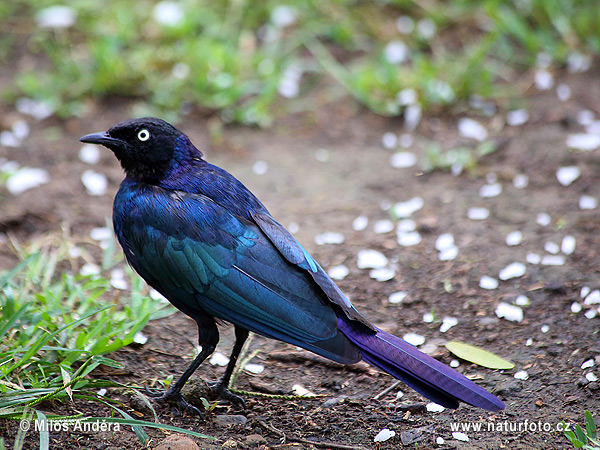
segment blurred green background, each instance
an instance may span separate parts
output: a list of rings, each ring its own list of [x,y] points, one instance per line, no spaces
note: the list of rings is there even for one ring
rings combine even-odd
[[[276,115],[312,106],[300,101],[318,87],[333,100],[349,94],[370,109],[382,115],[399,115],[409,103],[426,110],[445,108],[477,95],[485,98],[508,99],[515,95],[505,83],[532,69],[553,70],[584,65],[600,52],[600,9],[597,0],[483,0],[422,1],[392,0],[309,0],[252,2],[247,0],[163,1],[106,0],[101,3],[75,0],[58,7],[54,1],[4,0],[0,5],[0,58],[3,66],[20,59],[15,78],[3,94],[8,102],[23,96],[47,103],[61,117],[85,114],[87,102],[116,95],[140,99],[138,114],[158,114],[171,119],[193,108],[218,113],[223,121],[268,126]]]

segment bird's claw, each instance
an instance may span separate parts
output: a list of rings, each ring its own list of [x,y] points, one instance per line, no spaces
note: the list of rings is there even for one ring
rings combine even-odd
[[[172,389],[168,389],[163,392],[154,392],[150,390],[146,385],[145,390],[146,395],[150,397],[155,401],[160,403],[167,402],[175,404],[182,410],[187,413],[191,415],[196,415],[202,417],[204,416],[202,412],[196,407],[187,402],[179,390]]]
[[[231,392],[223,383],[219,382],[215,382],[213,383],[209,383],[208,387],[216,397],[226,400],[237,406],[241,407],[243,409],[247,408],[244,399],[240,396]]]

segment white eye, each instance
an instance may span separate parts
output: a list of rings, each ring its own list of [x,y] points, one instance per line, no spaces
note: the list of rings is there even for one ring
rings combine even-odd
[[[150,138],[150,134],[148,130],[147,129],[143,129],[139,131],[137,136],[140,141],[146,141]]]

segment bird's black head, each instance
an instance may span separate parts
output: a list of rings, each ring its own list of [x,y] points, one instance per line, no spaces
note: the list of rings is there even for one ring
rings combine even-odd
[[[118,123],[105,132],[90,134],[83,137],[79,140],[85,143],[100,144],[112,150],[120,162],[127,175],[149,181],[159,180],[172,168],[177,159],[185,157],[201,157],[201,153],[192,145],[187,137],[178,129],[161,119],[146,117],[147,118],[132,119]]]

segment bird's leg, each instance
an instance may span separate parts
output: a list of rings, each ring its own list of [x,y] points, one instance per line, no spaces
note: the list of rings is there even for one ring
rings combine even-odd
[[[229,391],[228,388],[230,380],[232,374],[243,346],[248,337],[249,333],[246,329],[236,326],[235,327],[235,333],[236,339],[225,372],[219,381],[210,385],[210,387],[218,396],[242,407],[245,408],[245,403],[243,398]]]
[[[214,352],[219,339],[219,335],[217,327],[213,317],[204,315],[199,317],[195,317],[198,325],[199,335],[199,342],[202,348],[200,352],[189,366],[176,382],[170,385],[168,389],[161,393],[157,393],[151,392],[146,386],[146,394],[160,402],[167,401],[175,403],[188,413],[202,416],[202,412],[197,408],[186,401],[183,397],[181,393],[182,388],[191,376],[204,360]]]

